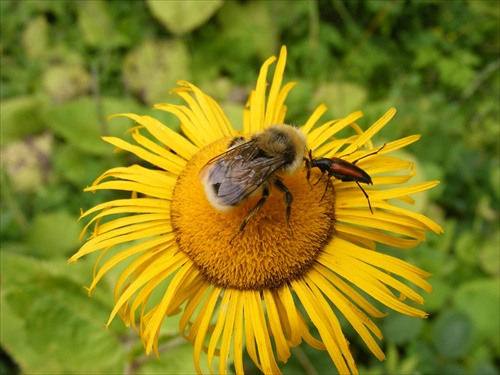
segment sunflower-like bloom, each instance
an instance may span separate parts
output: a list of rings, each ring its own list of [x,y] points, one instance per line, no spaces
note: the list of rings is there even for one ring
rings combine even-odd
[[[396,113],[392,108],[365,132],[355,123],[363,114],[356,112],[344,118],[317,124],[327,107],[320,105],[300,129],[314,158],[341,157],[366,171],[376,187],[391,186],[386,189],[365,189],[371,203],[372,213],[365,196],[355,181],[347,182],[325,177],[314,185],[309,183],[305,166],[292,175],[279,177],[294,197],[288,223],[282,190],[272,189],[266,203],[251,218],[243,232],[235,236],[241,224],[260,197],[251,197],[227,212],[217,211],[209,202],[198,172],[207,162],[225,151],[237,136],[248,137],[274,124],[284,124],[286,111],[285,100],[294,83],[282,84],[287,53],[283,46],[269,90],[266,80],[269,67],[277,60],[273,56],[264,63],[243,115],[243,133],[234,130],[218,104],[193,84],[181,80],[174,91],[187,105],[158,104],[155,108],[172,113],[179,118],[184,136],[175,132],[154,118],[127,113],[123,114],[140,124],[131,131],[135,145],[115,137],[104,137],[105,141],[151,164],[152,168],[136,165],[108,170],[84,191],[111,189],[133,192],[131,198],[105,202],[85,212],[82,217],[94,215],[82,234],[93,224],[93,232],[70,262],[90,253],[100,252],[90,292],[108,271],[123,262],[129,261],[115,285],[115,305],[107,325],[119,314],[127,325],[132,325],[142,340],[147,354],[158,351],[158,338],[164,318],[180,314],[179,332],[194,345],[194,366],[200,374],[200,355],[205,351],[210,369],[215,355],[220,357],[217,373],[226,373],[228,361],[233,361],[236,373],[244,373],[243,347],[262,373],[280,374],[277,361],[286,362],[292,348],[304,341],[318,350],[326,350],[340,373],[358,373],[337,315],[342,314],[378,359],[383,361],[384,355],[375,338],[382,339],[381,332],[372,319],[386,315],[365,299],[367,295],[394,310],[409,316],[425,318],[426,313],[405,303],[405,299],[421,304],[425,301],[408,283],[430,293],[432,288],[426,280],[428,273],[403,261],[376,251],[377,243],[399,248],[410,248],[425,240],[425,231],[442,232],[442,228],[427,217],[393,204],[389,200],[413,201],[410,195],[425,191],[437,185],[437,181],[393,187],[407,182],[416,173],[413,163],[387,155],[418,140],[418,134],[387,143],[374,150],[371,140]],[[151,303],[150,296],[160,285],[163,294],[158,303]],[[346,126],[354,130],[350,138],[334,138]],[[311,179],[313,184],[321,177],[320,170],[313,168]],[[310,325],[315,327],[318,334],[311,334]]]

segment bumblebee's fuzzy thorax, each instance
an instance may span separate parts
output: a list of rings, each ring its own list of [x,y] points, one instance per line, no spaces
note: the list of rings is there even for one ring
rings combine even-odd
[[[306,152],[306,137],[299,129],[288,125],[279,124],[273,125],[261,132],[256,134],[251,138],[256,142],[256,146],[270,157],[282,158],[282,166],[276,172],[281,173],[285,173],[290,175],[296,172],[302,163]]]

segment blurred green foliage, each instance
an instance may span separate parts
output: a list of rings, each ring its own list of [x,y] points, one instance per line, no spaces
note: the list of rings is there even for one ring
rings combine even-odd
[[[300,125],[320,102],[329,106],[328,116],[340,117],[361,108],[367,117],[360,123],[366,128],[392,105],[398,108],[398,116],[379,134],[378,142],[420,132],[422,140],[409,148],[420,165],[418,179],[441,179],[441,186],[415,199],[424,203],[417,208],[447,228],[444,236],[429,235],[428,241],[412,251],[384,250],[432,272],[433,294],[426,296],[429,319],[419,320],[392,313],[381,322],[387,361],[379,363],[347,324],[344,328],[362,374],[498,374],[500,361],[499,222],[500,177],[499,154],[500,7],[498,1],[324,1],[86,1],[0,1],[1,22],[1,182],[1,290],[0,373],[193,373],[190,345],[176,339],[176,323],[170,320],[160,340],[165,351],[161,361],[145,358],[137,337],[117,320],[105,331],[103,326],[112,308],[113,273],[105,279],[91,301],[81,286],[89,284],[94,258],[80,260],[77,268],[64,262],[78,247],[79,211],[115,196],[114,192],[83,194],[81,190],[108,168],[135,162],[124,153],[113,154],[113,148],[100,140],[100,135],[122,135],[132,123],[123,119],[106,121],[107,115],[124,112],[151,114],[178,131],[179,123],[167,114],[149,109],[153,103],[177,100],[168,94],[178,79],[190,80],[218,100],[235,126],[241,126],[241,110],[263,61],[287,44],[289,54],[285,79],[299,82],[288,99],[288,121]],[[336,373],[328,355],[302,345],[283,368],[284,373]]]

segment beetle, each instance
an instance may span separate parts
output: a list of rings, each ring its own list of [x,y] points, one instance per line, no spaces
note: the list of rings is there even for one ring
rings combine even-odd
[[[322,200],[325,196],[330,178],[333,177],[343,182],[355,182],[362,191],[366,198],[371,212],[373,215],[373,212],[368,194],[365,191],[360,184],[360,182],[370,185],[374,184],[369,174],[361,168],[355,165],[359,160],[378,153],[387,145],[385,144],[376,151],[363,156],[351,162],[349,162],[339,157],[325,158],[313,158],[312,154],[312,150],[309,150],[309,159],[305,158],[307,173],[307,180],[310,185],[310,170],[315,167],[321,171],[321,175],[315,185],[320,181],[325,174],[328,174],[328,180],[325,187],[325,190],[321,199]]]

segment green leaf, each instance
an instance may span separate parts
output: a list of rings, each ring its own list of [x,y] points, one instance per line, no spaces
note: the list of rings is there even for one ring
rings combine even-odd
[[[318,87],[315,91],[316,92],[312,101],[314,104],[318,105],[324,103],[329,109],[329,113],[335,117],[344,116],[349,113],[359,110],[363,107],[367,97],[367,90],[363,87],[354,83],[344,82],[327,82]]]
[[[22,138],[28,135],[33,135],[47,128],[40,115],[40,102],[33,96],[20,96],[5,100],[0,101],[0,147],[8,143]]]
[[[455,252],[460,262],[469,266],[474,266],[478,263],[477,252],[475,251],[470,251],[475,249],[477,245],[481,240],[477,234],[471,231],[464,231],[457,236],[456,241],[456,245]]]
[[[118,156],[109,154],[109,158],[102,158],[84,154],[73,145],[63,144],[58,147],[55,151],[53,159],[54,166],[61,175],[75,186],[80,189],[91,185],[94,180],[106,170],[112,167],[112,162],[123,160],[116,157]]]
[[[31,59],[38,59],[44,56],[47,50],[48,44],[48,24],[46,18],[42,16],[38,16],[29,22],[22,36],[22,43],[27,57]]]
[[[483,361],[476,364],[473,369],[472,374],[491,375],[498,375],[498,369],[492,363]]]
[[[44,373],[48,374],[77,373],[120,373],[125,359],[124,349],[113,324],[107,332],[102,323],[107,320],[110,307],[101,303],[96,299],[89,300],[86,292],[74,278],[72,269],[63,262],[53,263],[42,263],[25,256],[18,256],[2,252],[1,257],[2,291],[0,298],[2,309],[0,336],[2,346],[21,367],[21,373]]]
[[[449,297],[452,293],[453,289],[451,285],[439,279],[433,278],[430,281],[432,285],[433,289],[432,293],[426,295],[425,300],[424,310],[427,312],[434,312],[439,311],[445,306],[449,303]]]
[[[461,364],[452,362],[453,363],[445,363],[439,366],[435,369],[435,373],[437,374],[444,375],[464,375],[469,374],[469,373],[466,368],[462,365]]]
[[[462,90],[467,88],[473,81],[477,74],[474,68],[479,65],[480,57],[468,50],[455,47],[452,52],[451,57],[447,57],[443,54],[436,62],[436,66],[440,75],[440,77],[444,84],[450,85],[453,88]]]
[[[489,238],[487,238],[484,244],[480,247],[479,252],[479,262],[482,268],[487,274],[498,277],[500,272],[500,261],[499,252],[500,234],[500,230],[497,228],[496,232]]]
[[[82,225],[78,221],[77,215],[71,215],[62,210],[50,213],[40,213],[36,215],[31,225],[27,238],[27,244],[31,247],[33,254],[46,258],[51,258],[65,256],[72,250],[76,249],[79,246],[78,237],[82,229]]]
[[[491,188],[491,189],[495,195],[496,199],[500,199],[500,167],[498,164],[494,166],[490,172],[489,177],[489,181]]]
[[[433,335],[434,344],[439,352],[444,356],[450,358],[459,358],[466,354],[472,345],[475,335],[474,325],[468,316],[463,312],[452,310],[448,310],[438,317],[435,323]]]
[[[55,132],[81,151],[88,154],[95,155],[108,155],[112,153],[114,147],[99,139],[103,135],[121,136],[130,128],[131,120],[124,118],[118,118],[108,122],[104,118],[110,115],[118,113],[134,112],[137,113],[141,107],[134,102],[129,100],[109,98],[101,98],[98,104],[95,99],[87,97],[60,105],[54,106],[48,109],[43,115],[46,122]],[[103,118],[98,117],[97,106],[101,106]]]
[[[499,288],[500,282],[500,278],[477,280],[461,285],[453,296],[453,300],[455,307],[466,314],[473,322],[478,332],[478,336],[483,339],[490,341],[498,348],[500,347],[500,338],[498,334],[500,331],[500,322],[498,318],[500,315],[500,292]],[[498,255],[498,247],[497,249],[497,257]]]
[[[108,2],[100,0],[92,0],[94,1],[83,2],[78,5],[78,25],[84,40],[89,45],[95,47],[116,47],[126,45],[126,39],[113,24],[113,21],[109,14],[108,8],[107,6]]]
[[[232,128],[239,131],[243,131],[243,119],[244,105],[239,103],[225,102],[227,103],[221,103],[220,105],[228,119],[231,124]]]
[[[275,55],[278,46],[277,33],[278,31],[275,23],[274,14],[272,13],[268,2],[261,1],[241,3],[239,2],[229,1],[224,4],[217,16],[223,30],[218,31],[218,37],[213,42],[220,55],[224,56],[223,63],[235,71],[242,71],[242,64],[247,60],[253,66],[250,59],[256,56],[263,59],[267,59],[270,55]],[[254,74],[254,68],[250,73],[245,66],[246,73]],[[235,65],[240,65],[237,67],[231,67]]]
[[[385,319],[384,324],[383,330],[384,338],[388,341],[396,344],[400,344],[410,342],[416,339],[420,332],[423,325],[423,320],[419,318],[410,317],[400,314],[390,316]]]
[[[222,0],[200,1],[187,0],[183,1],[164,1],[148,0],[147,4],[152,14],[156,18],[168,29],[174,34],[181,35],[189,32],[203,25],[219,9],[223,2]]]
[[[196,370],[194,366],[193,353],[193,345],[178,337],[171,340],[172,346],[169,346],[169,341],[161,347],[167,346],[169,348],[163,351],[159,360],[152,356],[137,370],[136,374],[152,375],[173,374],[196,374]],[[206,356],[202,354],[200,362],[200,366],[204,374],[210,373],[207,363]],[[212,364],[212,368],[217,374],[219,359],[215,356]]]
[[[177,80],[189,80],[190,76],[190,57],[189,52],[184,42],[179,39],[156,41],[148,40],[127,55],[123,65],[123,73],[126,81],[129,88],[139,96],[143,102],[150,104],[161,102],[175,98],[174,100],[180,101],[177,95],[168,97],[168,94],[176,85]]]
[[[434,371],[436,366],[440,359],[436,351],[429,342],[425,341],[421,339],[417,339],[407,344],[406,348],[408,352],[408,357],[417,357],[419,360],[418,366],[417,364],[418,373],[425,374],[430,374]]]
[[[49,161],[52,150],[53,137],[50,133],[45,133],[40,135],[24,139],[26,140],[13,142],[2,148],[0,155],[2,165],[14,192],[31,192],[40,191],[42,186],[49,180],[50,174]]]
[[[43,77],[43,87],[46,93],[49,95],[53,102],[58,103],[66,102],[87,92],[90,90],[91,80],[90,75],[82,65],[60,65],[58,66],[54,66],[46,71]]]

